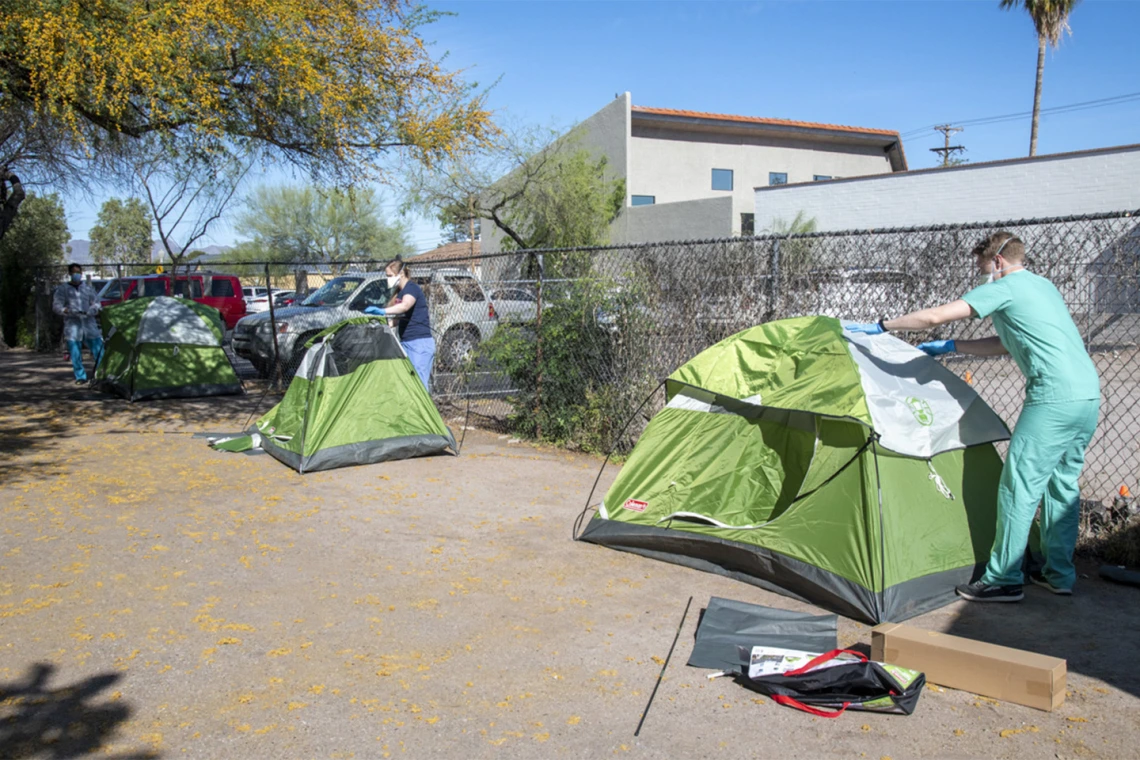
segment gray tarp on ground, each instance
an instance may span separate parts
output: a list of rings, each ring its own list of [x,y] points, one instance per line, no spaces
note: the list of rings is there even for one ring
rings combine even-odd
[[[687,664],[694,667],[722,670],[731,670],[747,664],[752,646],[766,646],[822,653],[837,648],[837,616],[832,614],[821,615],[777,609],[712,596],[699,624],[693,649]]]

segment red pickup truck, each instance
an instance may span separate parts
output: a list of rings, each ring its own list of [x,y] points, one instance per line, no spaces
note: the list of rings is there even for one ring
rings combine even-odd
[[[170,275],[157,275],[135,276],[111,279],[99,294],[101,305],[107,306],[135,298],[168,295],[178,295],[215,308],[220,312],[228,329],[232,329],[241,318],[246,315],[246,307],[239,278],[233,275],[195,272],[188,275],[180,275],[174,283],[173,294]]]

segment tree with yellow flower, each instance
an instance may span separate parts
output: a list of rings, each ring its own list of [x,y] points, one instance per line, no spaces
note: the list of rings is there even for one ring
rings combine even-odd
[[[419,30],[436,15],[398,0],[0,0],[0,237],[10,225],[23,194],[17,172],[44,182],[87,181],[123,170],[136,143],[159,144],[172,161],[230,160],[237,154],[290,164],[319,181],[341,184],[380,178],[379,159],[396,150],[429,164],[481,145],[495,132],[482,95],[457,72],[445,71],[426,47]]]

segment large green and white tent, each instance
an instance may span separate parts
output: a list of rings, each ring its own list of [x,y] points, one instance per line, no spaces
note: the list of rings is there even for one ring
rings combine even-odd
[[[665,382],[667,406],[652,419],[582,535],[584,540],[729,576],[868,622],[900,621],[953,601],[955,585],[975,578],[987,560],[995,532],[997,486],[1002,464],[993,442],[1009,438],[1007,427],[970,386],[938,362],[893,335],[867,336],[845,332],[837,319],[803,317],[762,324],[717,343],[676,370]]]
[[[132,401],[154,399],[242,394],[243,387],[222,347],[224,323],[219,312],[212,307],[182,298],[161,296],[135,299],[103,309],[100,315],[101,327],[105,339],[104,354],[95,374],[95,385]]]
[[[403,350],[395,330],[378,318],[360,317],[337,324],[312,339],[282,401],[254,424],[248,435],[212,441],[213,447],[230,452],[260,448],[301,473],[359,464],[366,464],[458,450],[457,444]]]

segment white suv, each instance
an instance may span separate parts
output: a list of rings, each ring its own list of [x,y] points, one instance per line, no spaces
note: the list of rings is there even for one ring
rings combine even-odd
[[[268,292],[265,287],[247,287],[242,287],[242,296],[247,305],[253,300],[257,298],[264,297]]]
[[[470,357],[479,343],[491,337],[498,324],[498,318],[478,279],[465,269],[447,268],[418,271],[412,266],[411,277],[424,291],[430,308],[431,328],[437,342],[437,366],[444,371],[455,369]],[[346,274],[332,279],[306,298],[290,307],[275,310],[278,349],[283,367],[291,369],[299,362],[306,343],[319,332],[346,319],[360,316],[366,307],[386,305],[391,295],[384,272]],[[238,322],[233,334],[232,345],[236,354],[251,361],[260,374],[266,376],[272,371],[274,351],[272,325],[268,311],[247,316]]]

